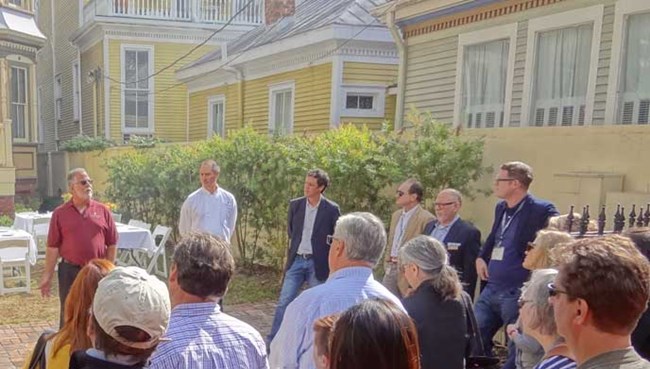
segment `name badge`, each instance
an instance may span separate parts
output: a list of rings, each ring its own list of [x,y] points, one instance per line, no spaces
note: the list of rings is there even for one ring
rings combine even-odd
[[[491,256],[491,260],[502,261],[504,256],[504,247],[494,247]]]
[[[448,251],[458,251],[461,244],[460,243],[450,242],[448,244],[447,242],[447,247]]]

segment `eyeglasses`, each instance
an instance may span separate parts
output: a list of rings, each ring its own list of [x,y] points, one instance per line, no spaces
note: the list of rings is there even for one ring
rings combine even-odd
[[[333,241],[334,240],[338,238],[336,238],[332,235],[327,235],[326,239],[326,243],[327,245],[331,245]]]
[[[516,179],[512,178],[495,178],[495,182],[509,182],[516,181]]]
[[[441,203],[438,202],[434,203],[434,206],[437,207],[443,207],[451,205],[455,203],[456,202],[449,202]]]
[[[554,297],[558,295],[559,294],[565,294],[569,297],[569,293],[567,291],[559,290],[554,283],[549,283],[547,286],[549,295],[550,297]]]
[[[92,179],[86,179],[76,182],[80,184],[84,186],[85,186],[89,184],[92,185],[93,181]]]
[[[532,242],[528,242],[527,246],[525,251],[528,252],[529,252],[535,248],[537,246]]]
[[[400,197],[404,195],[405,193],[403,191],[399,190],[397,190],[396,193],[398,197]]]

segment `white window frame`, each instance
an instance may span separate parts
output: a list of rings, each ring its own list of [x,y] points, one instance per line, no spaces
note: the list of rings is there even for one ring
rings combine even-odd
[[[55,121],[59,124],[62,120],[62,75],[58,73],[55,77],[54,93],[55,113]]]
[[[224,139],[225,135],[226,117],[225,111],[226,107],[226,99],[225,95],[216,95],[208,98],[208,110],[207,112],[208,116],[207,123],[208,121],[207,130],[207,137],[210,138],[217,134]],[[222,112],[222,123],[223,123],[221,132],[215,132],[213,129],[214,125],[213,106],[221,103],[223,107]]]
[[[294,123],[295,97],[295,81],[288,81],[290,82],[285,82],[269,85],[269,124],[268,128],[269,130],[269,134],[275,134],[275,94],[282,92],[291,91],[291,97],[290,120],[288,132],[285,132],[286,136],[293,133]]]
[[[623,122],[617,122],[619,110],[619,93],[621,86],[621,82],[625,49],[627,21],[627,18],[631,15],[650,12],[650,1],[644,0],[617,0],[615,9],[614,24],[609,73],[605,117],[605,124],[619,124]]]
[[[517,40],[517,23],[513,23],[480,30],[459,35],[458,44],[458,50],[455,89],[454,110],[453,123],[454,127],[460,126],[462,121],[461,116],[463,85],[462,87],[463,73],[463,68],[465,53],[465,47],[484,43],[507,39],[509,43],[505,94],[504,99],[504,116],[503,127],[508,127],[510,123],[511,108],[512,102],[512,91],[516,50]]]
[[[154,106],[155,105],[154,84],[155,77],[149,78],[149,88],[148,121],[147,128],[138,128],[126,127],[125,116],[125,109],[126,77],[126,51],[135,51],[137,52],[144,51],[148,53],[148,70],[147,75],[149,76],[154,73],[154,46],[150,45],[128,44],[122,44],[121,47],[120,61],[121,65],[121,108],[120,112],[122,133],[130,135],[147,135],[155,133],[154,121],[155,123],[154,115],[155,111]]]
[[[341,110],[340,117],[352,117],[375,118],[383,118],[385,114],[385,98],[387,86],[381,85],[343,85],[341,89]],[[373,104],[372,109],[348,109],[346,106],[347,98],[350,94],[366,96],[373,96]]]
[[[11,65],[9,69],[10,69],[10,86],[12,86],[13,82],[11,79],[12,70],[15,69],[22,71],[24,74],[24,85],[23,87],[25,99],[25,103],[20,103],[23,107],[23,115],[24,121],[22,122],[24,129],[25,137],[14,137],[14,133],[12,130],[12,135],[11,139],[16,142],[28,142],[30,135],[30,126],[29,122],[30,112],[30,98],[29,91],[30,83],[29,70],[27,67],[15,65]],[[9,95],[10,117],[11,118],[11,113],[13,109],[14,102],[11,95],[13,94],[13,92]],[[14,123],[12,119],[12,127]]]
[[[534,73],[536,69],[537,34],[546,31],[550,31],[583,24],[593,23],[591,53],[590,57],[589,74],[585,99],[585,108],[584,125],[591,125],[592,121],[599,56],[603,17],[604,5],[596,5],[590,7],[582,8],[532,19],[528,22],[527,49],[522,101],[521,126],[535,126],[531,120],[531,107],[533,88]]]
[[[75,60],[72,64],[73,103],[73,121],[78,122],[80,119],[81,114],[80,103],[80,65],[78,60]]]

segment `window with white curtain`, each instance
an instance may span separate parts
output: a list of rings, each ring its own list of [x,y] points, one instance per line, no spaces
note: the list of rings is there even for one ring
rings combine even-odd
[[[13,133],[13,138],[18,139],[27,139],[27,70],[24,68],[11,66],[11,114]]]
[[[592,42],[593,24],[585,24],[537,33],[535,58],[536,59],[533,83],[531,111],[532,125],[537,126],[567,126],[584,124]]]
[[[648,124],[650,108],[650,12],[646,13],[628,15],[626,24],[624,53],[623,57],[621,85],[621,95],[619,101],[619,117],[618,121],[624,124]]]
[[[269,131],[271,134],[278,135],[284,135],[291,134],[293,130],[293,107],[294,83],[285,83],[270,87]]]
[[[504,106],[508,68],[509,40],[505,39],[465,46],[463,60],[461,103],[461,122],[466,128],[503,127],[504,121]]]

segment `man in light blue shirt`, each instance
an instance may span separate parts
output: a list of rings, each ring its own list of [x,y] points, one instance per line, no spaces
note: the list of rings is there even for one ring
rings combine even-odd
[[[390,300],[403,309],[401,302],[379,282],[375,281],[372,270],[381,258],[386,242],[386,233],[381,220],[369,213],[357,212],[344,215],[338,219],[333,236],[329,237],[330,246],[329,259],[330,276],[324,284],[306,290],[287,307],[280,329],[271,344],[270,364],[271,368],[293,368],[310,369],[315,368],[313,353],[313,324],[316,319],[343,311],[361,301],[370,298],[380,298]]]
[[[220,238],[230,243],[231,238],[235,228],[237,216],[237,204],[234,196],[229,192],[218,186],[217,182],[220,172],[220,166],[213,160],[205,160],[200,167],[200,179],[202,187],[190,194],[182,205],[179,223],[179,232],[183,235],[193,232],[202,232],[211,234]]]

